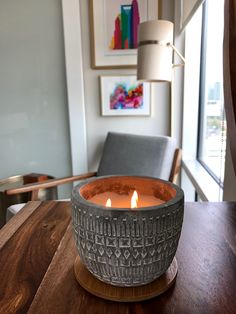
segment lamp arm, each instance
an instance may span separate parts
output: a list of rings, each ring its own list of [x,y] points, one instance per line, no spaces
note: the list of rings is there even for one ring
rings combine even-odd
[[[167,43],[167,46],[170,46],[173,50],[180,58],[183,62],[183,64],[179,64],[173,65],[173,67],[180,66],[184,66],[185,60],[185,59],[181,53],[179,51],[173,44],[169,43]]]

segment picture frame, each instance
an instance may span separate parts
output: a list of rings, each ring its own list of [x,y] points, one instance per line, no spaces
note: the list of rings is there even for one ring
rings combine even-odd
[[[135,68],[137,64],[137,33],[138,23],[159,18],[158,15],[159,0],[100,0],[90,0],[90,5],[91,55],[91,67],[94,69],[105,69],[110,68],[114,69],[119,68]]]
[[[150,107],[150,84],[137,81],[136,75],[108,75],[104,76],[100,76],[101,112],[101,116],[150,116],[151,112]]]

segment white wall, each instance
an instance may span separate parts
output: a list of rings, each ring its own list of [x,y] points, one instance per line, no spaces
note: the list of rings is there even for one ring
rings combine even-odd
[[[183,92],[184,70],[184,66],[182,67],[174,67],[173,71],[172,92],[173,93],[172,98],[171,122],[171,135],[176,138],[179,146],[182,147],[182,143],[183,111]],[[184,33],[180,33],[180,27],[179,29],[180,23],[180,0],[177,0],[176,3],[174,13],[175,11],[175,25],[174,40],[174,44],[183,56],[185,56],[184,47],[185,37]],[[174,52],[174,64],[182,64],[183,62]]]
[[[4,178],[9,176],[34,172],[48,173],[57,177],[71,175],[71,164],[66,85],[63,37],[61,0],[20,0],[1,0],[0,5],[0,136],[0,178]]]
[[[81,14],[82,36],[83,61],[84,73],[85,99],[86,114],[87,134],[88,160],[89,170],[95,170],[101,154],[102,144],[108,131],[123,132],[150,135],[168,135],[169,131],[169,112],[170,90],[170,86],[166,83],[157,84],[152,86],[151,115],[150,117],[102,117],[100,113],[100,106],[99,75],[135,74],[135,70],[124,69],[120,70],[92,70],[90,64],[90,45],[89,36],[90,32],[89,27],[89,10],[88,1],[81,1]]]

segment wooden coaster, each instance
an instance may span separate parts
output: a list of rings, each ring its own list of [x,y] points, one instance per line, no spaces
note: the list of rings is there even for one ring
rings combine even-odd
[[[103,282],[98,279],[91,274],[83,264],[78,255],[74,264],[74,269],[76,278],[80,285],[86,290],[92,294],[104,299],[121,302],[130,302],[141,301],[153,298],[160,295],[166,291],[174,284],[177,274],[178,267],[176,258],[174,258],[170,266],[166,272],[162,276],[158,278],[154,281],[148,284],[142,286],[132,287],[120,287],[111,285]]]

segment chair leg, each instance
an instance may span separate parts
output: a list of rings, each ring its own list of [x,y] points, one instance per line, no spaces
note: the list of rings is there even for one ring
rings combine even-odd
[[[39,190],[33,190],[31,193],[31,201],[37,201],[38,200],[38,196]]]

